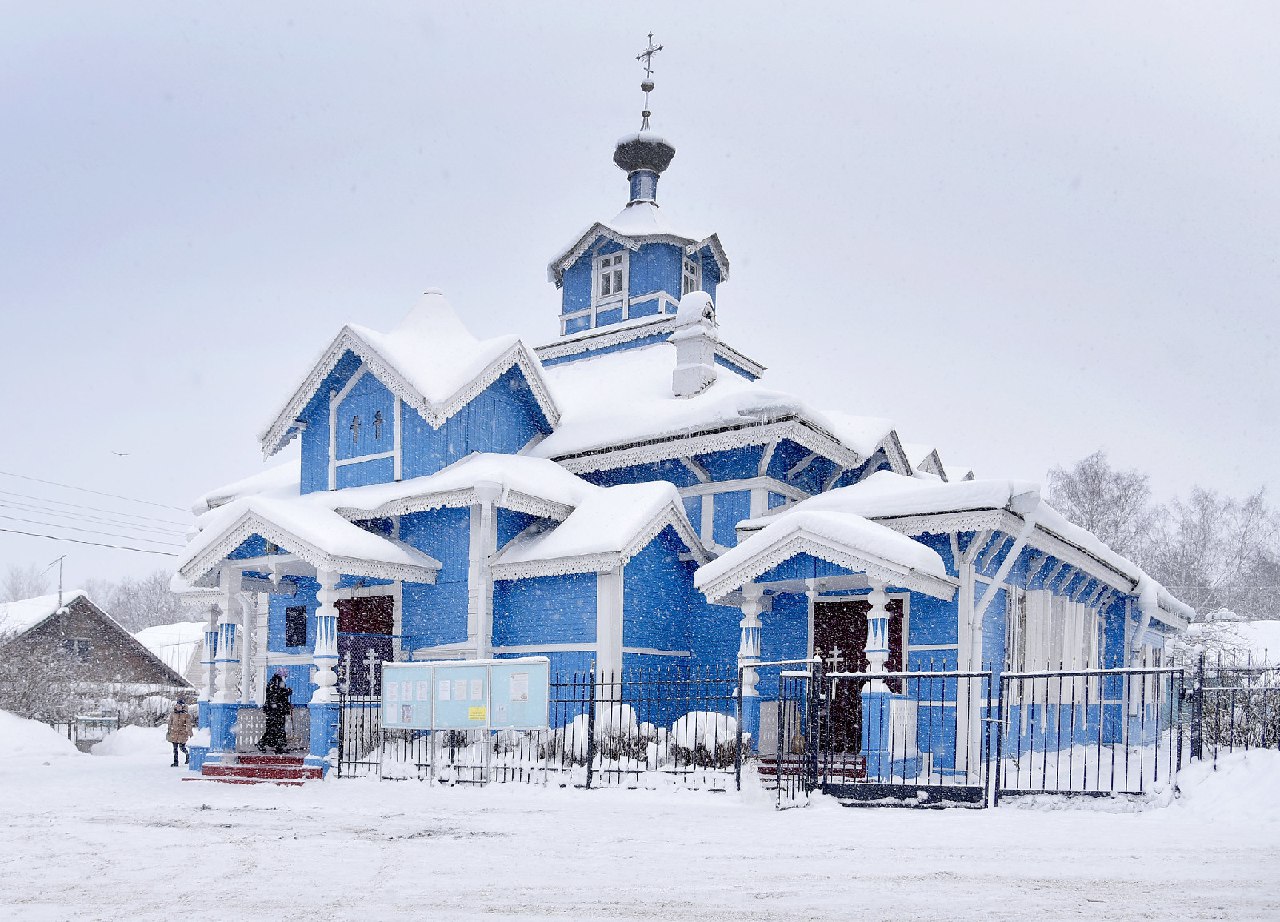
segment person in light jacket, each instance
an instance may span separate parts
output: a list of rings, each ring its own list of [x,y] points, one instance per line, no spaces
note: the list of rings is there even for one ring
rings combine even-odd
[[[189,755],[186,744],[192,735],[194,722],[192,713],[188,709],[184,698],[179,698],[175,704],[169,716],[166,739],[173,745],[173,759],[171,767],[177,767],[179,749],[184,754],[184,763],[189,763]]]

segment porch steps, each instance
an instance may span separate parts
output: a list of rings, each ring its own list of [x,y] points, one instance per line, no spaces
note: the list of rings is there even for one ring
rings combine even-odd
[[[323,776],[320,767],[305,765],[303,757],[282,755],[237,754],[234,762],[202,765],[200,776],[183,779],[194,781],[210,781],[235,784],[250,784],[273,783],[279,785],[298,786],[310,780],[318,780]]]
[[[784,756],[781,761],[775,756],[761,756],[757,763],[757,769],[763,785],[767,790],[776,790],[780,775],[791,779],[801,775],[804,770],[802,760],[799,756]],[[836,760],[829,765],[822,765],[829,783],[850,783],[866,780],[866,761],[860,756]]]

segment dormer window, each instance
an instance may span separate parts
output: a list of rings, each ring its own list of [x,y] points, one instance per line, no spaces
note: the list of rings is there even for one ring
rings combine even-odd
[[[626,252],[619,252],[597,257],[595,263],[593,302],[597,304],[622,299],[627,292],[627,272],[628,264]]]
[[[695,257],[686,256],[683,260],[683,266],[682,295],[695,291],[702,290],[701,267],[700,261]]]

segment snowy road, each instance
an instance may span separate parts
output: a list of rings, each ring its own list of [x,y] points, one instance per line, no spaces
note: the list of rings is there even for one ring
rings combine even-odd
[[[1071,810],[921,811],[846,809],[824,803],[786,812],[724,794],[544,790],[498,786],[485,790],[433,789],[416,782],[327,781],[296,789],[180,783],[159,740],[154,755],[31,757],[0,762],[0,917],[8,919],[392,919],[519,918],[734,920],[779,919],[1280,919],[1280,755],[1261,752],[1193,788],[1170,808],[1128,813]],[[221,894],[217,907],[201,906],[203,884]]]

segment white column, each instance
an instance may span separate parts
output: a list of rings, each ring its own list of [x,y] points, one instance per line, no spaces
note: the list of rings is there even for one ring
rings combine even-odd
[[[333,571],[319,571],[317,575],[320,586],[317,597],[320,604],[315,616],[316,634],[313,656],[315,671],[313,680],[317,687],[310,702],[314,705],[335,703],[337,699],[335,688],[337,682],[336,667],[338,659],[337,644],[337,628],[338,614],[336,603],[338,598],[337,585],[340,575]]]
[[[623,664],[622,656],[623,638],[623,571],[621,567],[613,570],[597,572],[596,661],[597,675],[615,682],[619,679]]]
[[[240,633],[242,654],[240,658],[239,678],[240,686],[240,704],[245,705],[251,702],[251,675],[255,635],[256,593],[248,592],[238,592],[237,597],[241,618]]]
[[[873,676],[884,674],[889,655],[887,598],[884,582],[870,579],[871,592],[868,596],[869,608],[866,614],[867,622],[867,637],[864,650],[867,661],[867,672]],[[873,678],[866,684],[865,691],[873,693],[889,693],[889,688],[881,678]]]
[[[762,587],[753,583],[747,583],[741,588],[743,599],[741,605],[742,617],[740,621],[740,646],[738,654],[738,664],[742,672],[742,687],[741,692],[743,697],[759,697],[756,688],[758,680],[756,665],[761,661],[761,632],[762,628],[761,615],[767,608],[767,601]]]
[[[221,608],[215,603],[209,605],[206,629],[204,633],[204,644],[202,658],[203,675],[199,700],[209,702],[214,699],[215,663],[217,651],[218,629],[218,622]]]
[[[236,617],[234,613],[238,607],[237,595],[242,571],[229,567],[224,567],[221,572],[222,604],[217,626],[216,682],[213,702],[221,704],[233,704],[238,697],[235,681],[238,663],[238,649],[236,631]]]
[[[496,502],[502,494],[502,484],[494,482],[481,482],[476,484],[476,492],[479,503],[470,508],[470,522],[468,582],[468,645],[474,647],[478,659],[488,658],[491,654],[492,616],[492,581],[489,568],[490,559],[497,549]]]

